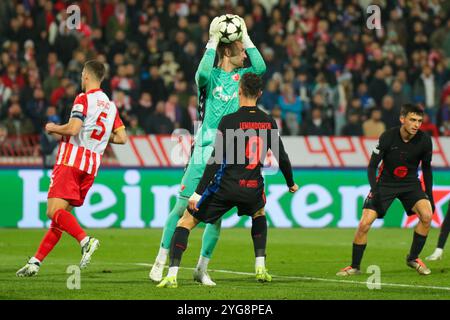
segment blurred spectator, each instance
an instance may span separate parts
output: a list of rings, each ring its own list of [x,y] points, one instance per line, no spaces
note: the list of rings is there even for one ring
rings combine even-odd
[[[172,121],[165,114],[165,107],[164,102],[161,101],[156,104],[156,108],[154,113],[150,116],[148,128],[150,129],[148,133],[153,134],[171,134],[174,129],[174,125]]]
[[[365,110],[370,108],[374,106],[375,104],[374,98],[371,97],[368,92],[368,87],[366,83],[363,82],[358,85],[357,94],[357,96],[360,100],[361,101],[361,105]]]
[[[72,58],[73,52],[78,48],[79,44],[77,37],[76,38],[75,33],[68,29],[65,25],[58,33],[55,40],[54,48],[60,61],[66,66]]]
[[[363,134],[362,126],[359,113],[357,112],[352,112],[348,114],[348,120],[346,125],[342,128],[341,135],[344,136],[362,136]]]
[[[127,69],[127,65],[120,65],[117,70],[117,75],[112,78],[110,82],[110,86],[112,91],[113,99],[119,91],[125,94],[127,100],[130,100],[137,86],[135,82],[130,75]],[[126,109],[129,110],[129,108]]]
[[[126,128],[128,126],[130,119],[130,113],[132,109],[132,102],[130,96],[126,95],[125,91],[119,90],[115,90],[113,94],[113,100],[118,109],[119,114]]]
[[[174,124],[174,129],[183,128],[190,131],[191,126],[191,122],[188,114],[186,109],[181,107],[179,104],[179,100],[177,94],[171,94],[165,104],[165,114]]]
[[[162,63],[159,68],[159,72],[164,82],[164,85],[168,88],[172,88],[174,81],[175,76],[179,68],[179,64],[175,61],[174,55],[171,51],[167,51],[163,53],[163,59]]]
[[[69,62],[67,68],[67,77],[72,81],[75,83],[80,84],[81,80],[80,81],[82,71],[84,66],[84,64],[87,60],[86,54],[81,50],[77,50],[73,53],[73,57]]]
[[[263,106],[264,109],[270,111],[277,105],[279,96],[278,91],[278,87],[277,83],[274,79],[270,79],[267,84],[266,88],[263,92],[261,97],[258,102],[259,104]]]
[[[44,168],[48,168],[49,169],[53,167],[56,161],[56,157],[59,143],[59,139],[52,135],[47,133],[44,129],[46,123],[51,122],[56,124],[60,124],[61,120],[57,113],[57,109],[53,106],[49,106],[46,112],[46,116],[41,123],[42,128],[40,138],[40,142],[43,160],[43,164]]]
[[[366,115],[365,110],[363,110],[362,105],[361,99],[357,97],[353,97],[350,102],[350,104],[347,108],[347,118],[349,114],[358,114],[359,119],[362,121],[363,121],[367,118]]]
[[[334,131],[334,113],[333,106],[329,104],[324,100],[322,95],[315,93],[313,97],[311,105],[310,116],[310,118],[312,118],[312,114],[311,110],[317,109],[321,110],[321,114],[322,120],[323,120],[325,125],[333,131]]]
[[[23,108],[24,117],[29,117],[27,106],[38,88],[43,89],[47,101],[56,106],[63,122],[68,116],[74,98],[80,91],[80,73],[86,59],[96,58],[105,63],[108,72],[101,88],[116,101],[125,123],[140,110],[142,115],[137,115],[139,124],[145,131],[149,131],[145,114],[155,109],[158,102],[166,105],[171,94],[178,94],[177,108],[168,112],[175,125],[184,127],[197,120],[196,91],[194,76],[208,40],[209,24],[215,16],[227,12],[238,14],[244,18],[253,41],[265,59],[267,70],[263,77],[266,87],[259,102],[265,109],[280,112],[286,134],[300,134],[303,122],[311,120],[313,108],[320,108],[322,121],[336,133],[340,133],[355,112],[363,122],[369,109],[376,107],[382,108],[387,128],[399,117],[389,117],[387,110],[398,110],[402,104],[410,102],[423,102],[431,122],[437,125],[441,134],[446,132],[447,107],[446,98],[450,93],[450,7],[446,1],[380,1],[383,29],[370,31],[366,26],[365,14],[369,1],[271,1],[196,1],[174,2],[158,0],[154,1],[82,0],[78,1],[83,13],[79,31],[68,29],[66,8],[71,1],[34,0],[30,1],[0,1],[0,119],[6,119],[9,105],[19,103]],[[149,109],[143,109],[140,103],[143,93],[148,93],[152,101]],[[387,94],[393,98],[393,107],[383,105],[383,99]],[[278,92],[283,87],[292,87],[293,93]]]
[[[302,121],[302,104],[299,97],[295,95],[292,86],[289,84],[283,84],[282,90],[282,94],[278,98],[278,104],[281,109],[281,115],[286,124],[286,131],[290,135],[298,135],[300,132],[300,128]]]
[[[74,102],[77,95],[77,88],[75,84],[69,81],[67,81],[64,88],[64,93],[62,97],[61,96],[57,104],[57,112],[61,120],[61,123],[66,123],[69,121],[72,107]]]
[[[281,108],[278,106],[276,106],[272,109],[271,114],[272,118],[274,119],[281,134],[284,134],[284,124],[281,115]]]
[[[439,111],[437,119],[437,125],[441,134],[445,136],[450,136],[450,95],[448,95],[442,106]]]
[[[376,70],[374,79],[370,82],[370,84],[368,88],[368,93],[370,97],[372,97],[377,105],[381,105],[382,99],[388,92],[388,87],[385,81],[385,72],[383,69],[379,69],[377,70]]]
[[[310,82],[308,80],[308,75],[305,69],[301,69],[303,70],[300,70],[298,75],[294,83],[294,90],[298,95],[305,109],[310,109],[309,105],[312,94],[312,90]]]
[[[0,145],[5,141],[8,135],[8,132],[6,126],[2,123],[0,123]]]
[[[197,96],[193,95],[191,95],[189,99],[187,110],[188,113],[192,123],[194,126],[192,126],[190,130],[192,134],[193,133],[195,128],[194,127],[196,123],[197,122],[200,120],[199,117],[198,113],[197,100]]]
[[[386,57],[390,55],[391,54],[395,56],[396,57],[401,57],[402,59],[406,59],[406,53],[404,47],[400,44],[397,32],[393,30],[392,30],[388,32],[388,35],[387,40],[385,43],[383,47],[383,55]]]
[[[125,4],[118,2],[115,6],[114,14],[110,16],[107,22],[106,31],[105,37],[107,42],[112,41],[117,32],[121,31],[125,34],[127,30],[129,23],[127,16],[127,9]]]
[[[145,133],[145,131],[139,126],[139,122],[137,117],[133,115],[133,116],[130,117],[129,125],[126,129],[129,136],[144,135]]]
[[[439,131],[436,125],[433,124],[430,119],[429,115],[425,113],[424,115],[422,124],[420,128],[422,131],[427,132],[430,136],[435,137],[439,136]]]
[[[400,120],[399,122],[400,112],[400,108],[397,109],[394,104],[394,101],[391,95],[385,95],[383,98],[381,107],[382,115],[382,120],[386,126],[386,130],[396,126],[400,126]]]
[[[153,105],[160,101],[166,100],[168,95],[166,87],[163,80],[160,76],[159,70],[157,66],[151,66],[149,70],[149,74],[144,77],[141,82],[142,86],[142,90],[150,93],[153,100]]]
[[[47,102],[45,98],[43,90],[40,88],[36,88],[34,91],[33,98],[27,102],[26,107],[25,105],[24,113],[32,120],[34,128],[36,128],[37,133],[40,133],[41,129],[41,124],[44,120],[47,107]]]
[[[4,86],[12,90],[16,91],[22,89],[25,85],[25,81],[23,77],[19,72],[19,65],[16,63],[9,63],[11,64],[7,65],[5,74],[2,77],[2,81]]]
[[[0,78],[0,118],[3,113],[3,111],[10,97],[12,92],[10,88],[9,88],[3,84],[3,80],[4,79]]]
[[[303,129],[303,134],[307,136],[324,136],[330,135],[332,134],[332,130],[324,119],[323,117],[322,110],[317,108],[313,108],[311,112],[311,119],[308,119],[305,123]]]
[[[52,75],[48,75],[45,79],[43,83],[43,88],[45,93],[45,97],[49,99],[54,90],[58,88],[61,84],[62,80],[64,76],[64,68],[62,64],[61,63],[57,63],[53,72],[52,71]],[[79,72],[78,77],[80,77],[81,73],[80,74]]]
[[[119,30],[115,33],[114,38],[114,40],[110,43],[108,57],[108,61],[112,61],[117,54],[122,54],[123,56],[126,52],[127,48],[126,35],[126,33],[121,30]]]
[[[154,111],[154,107],[150,93],[146,92],[143,92],[138,102],[138,104],[133,110],[133,115],[138,119],[138,123],[141,128],[143,128],[144,131],[148,133],[150,130],[150,128],[148,128],[148,124],[149,118]]]
[[[19,103],[13,103],[8,110],[8,114],[7,118],[3,121],[3,125],[4,125],[7,131],[9,136],[15,136],[13,137],[19,136],[26,135],[34,133],[34,127],[32,121],[24,115],[21,108]]]
[[[382,120],[382,113],[380,109],[375,108],[371,110],[369,119],[363,122],[363,133],[365,137],[370,138],[376,138],[378,139],[382,133],[386,130],[386,127]]]
[[[174,94],[177,96],[180,106],[184,108],[187,108],[191,92],[188,91],[187,82],[184,80],[178,80],[180,81],[175,81],[174,86]]]
[[[393,98],[394,109],[400,110],[401,106],[406,103],[410,101],[410,99],[405,93],[402,89],[402,84],[400,80],[396,79],[397,80],[394,80],[390,89],[389,95]]]
[[[433,73],[432,69],[429,65],[425,65],[420,76],[416,81],[414,85],[413,94],[416,101],[424,102],[425,106],[425,110],[430,116],[432,121],[435,122],[437,111],[438,106],[440,99],[441,93],[441,89],[436,80]]]

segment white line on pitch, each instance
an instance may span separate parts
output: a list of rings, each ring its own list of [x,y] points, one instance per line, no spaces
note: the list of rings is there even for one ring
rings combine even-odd
[[[273,277],[280,278],[293,279],[315,281],[329,282],[340,283],[359,284],[363,285],[367,285],[367,282],[360,281],[344,280],[331,279],[321,278],[302,276],[286,276],[274,275],[272,274]],[[392,283],[380,283],[381,286],[399,287],[416,288],[428,289],[439,290],[450,291],[450,287],[431,286],[417,285],[400,284]],[[243,275],[254,276],[254,273],[242,272],[226,270],[214,269],[208,271],[214,272],[230,274]],[[144,266],[151,267],[153,264],[143,263],[134,263],[134,265]],[[179,269],[194,270],[196,268],[181,267]]]

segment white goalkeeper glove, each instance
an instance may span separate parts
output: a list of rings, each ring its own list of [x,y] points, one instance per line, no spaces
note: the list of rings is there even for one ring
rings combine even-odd
[[[242,17],[238,16],[236,16],[240,19],[241,23],[242,35],[242,40],[244,48],[244,49],[253,48],[255,47],[248,34],[247,28],[245,22],[245,21]]]
[[[198,194],[194,192],[190,198],[189,199],[188,206],[191,211],[198,211],[197,204],[200,199],[201,199],[201,195]]]
[[[219,26],[221,20],[221,16],[213,19],[210,25],[209,32],[209,40],[206,46],[207,49],[216,49],[219,43],[221,35],[220,31]]]

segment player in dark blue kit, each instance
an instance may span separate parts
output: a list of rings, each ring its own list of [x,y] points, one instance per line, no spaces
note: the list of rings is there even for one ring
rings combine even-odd
[[[368,175],[371,191],[365,201],[363,208],[363,214],[353,242],[352,259],[352,264],[338,272],[337,276],[346,276],[360,274],[360,265],[367,242],[367,234],[373,222],[378,218],[383,218],[394,199],[399,199],[408,215],[418,214],[419,222],[414,231],[413,241],[406,262],[409,267],[416,269],[419,274],[426,275],[431,273],[419,256],[425,244],[431,225],[432,215],[434,211],[434,204],[432,190],[432,171],[431,167],[432,153],[432,142],[430,136],[419,130],[423,117],[423,108],[410,104],[406,104],[401,107],[400,120],[403,125],[388,130],[382,134],[377,145],[373,151],[368,168]],[[422,189],[418,176],[418,169],[420,162],[422,167],[425,189]],[[377,167],[379,172],[376,176]],[[382,160],[380,168],[378,166]]]
[[[264,191],[264,180],[261,174],[261,169],[267,153],[270,149],[278,162],[290,192],[296,192],[298,187],[293,180],[291,165],[279,135],[276,123],[271,117],[256,107],[256,102],[262,92],[262,81],[255,73],[245,73],[241,79],[239,89],[239,98],[240,108],[237,112],[224,116],[220,123],[213,153],[194,194],[190,197],[188,209],[179,221],[171,242],[170,253],[170,265],[168,274],[157,287],[164,288],[177,288],[177,274],[183,253],[187,247],[188,239],[190,231],[201,222],[214,223],[233,207],[238,207],[238,215],[247,215],[252,217],[252,227],[251,231],[256,259],[255,263],[256,279],[260,282],[270,282],[272,278],[265,268],[267,225],[264,209],[266,201]]]

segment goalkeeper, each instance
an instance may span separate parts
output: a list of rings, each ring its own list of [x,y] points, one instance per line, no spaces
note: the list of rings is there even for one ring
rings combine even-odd
[[[260,76],[266,71],[266,65],[261,55],[250,39],[244,20],[240,16],[242,35],[242,39],[227,44],[220,41],[222,35],[219,27],[225,16],[214,18],[210,25],[209,34],[210,38],[206,46],[206,50],[197,70],[195,78],[198,89],[198,108],[201,124],[195,137],[192,154],[181,182],[181,186],[175,206],[170,213],[165,224],[159,251],[149,275],[150,279],[157,282],[161,281],[164,267],[169,251],[172,237],[178,221],[188,206],[188,200],[196,189],[214,147],[217,127],[222,117],[239,109],[238,91],[240,78],[246,73],[251,72]],[[208,264],[218,240],[221,227],[221,219],[214,224],[208,224],[205,228],[202,240],[202,246],[199,260],[194,272],[194,280],[211,287],[215,285],[207,273]],[[248,54],[252,67],[244,68],[244,61]],[[218,55],[218,66],[214,67],[216,51]]]

